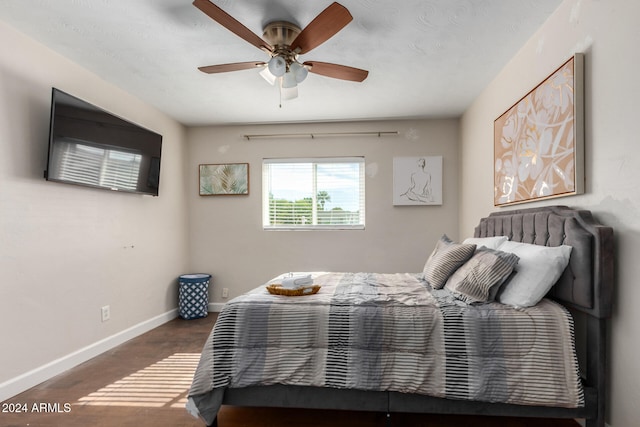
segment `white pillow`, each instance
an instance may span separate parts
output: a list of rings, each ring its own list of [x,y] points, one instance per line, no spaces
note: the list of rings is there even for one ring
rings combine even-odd
[[[483,246],[489,249],[497,250],[500,245],[508,240],[507,236],[493,236],[495,237],[473,238],[468,238],[463,241],[463,244],[475,244],[479,248]]]
[[[503,286],[497,297],[498,302],[518,307],[528,307],[536,305],[547,293],[560,277],[568,264],[571,253],[572,247],[566,245],[552,247],[507,241],[500,245],[499,250],[516,254],[520,259],[515,269],[516,273]]]

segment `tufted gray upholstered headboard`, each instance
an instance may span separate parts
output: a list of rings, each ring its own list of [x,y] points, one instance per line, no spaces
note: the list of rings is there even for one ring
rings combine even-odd
[[[610,318],[614,277],[613,232],[612,228],[598,224],[589,211],[575,209],[565,206],[546,207],[494,212],[481,220],[474,233],[475,237],[485,237],[503,235],[514,241],[549,246],[569,245],[573,247],[570,262],[560,279],[549,292],[548,296],[574,308],[599,318]]]

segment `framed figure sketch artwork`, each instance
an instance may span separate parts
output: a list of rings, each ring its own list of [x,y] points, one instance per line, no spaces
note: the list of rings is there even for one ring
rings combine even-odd
[[[406,205],[442,205],[442,156],[423,156],[419,157],[395,157],[393,160],[393,204],[397,206]]]

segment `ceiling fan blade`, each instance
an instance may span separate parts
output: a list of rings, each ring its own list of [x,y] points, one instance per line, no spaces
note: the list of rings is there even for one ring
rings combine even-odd
[[[324,62],[312,61],[307,61],[302,65],[307,66],[310,72],[321,75],[338,79],[357,82],[361,82],[366,79],[368,75],[368,71],[352,67]]]
[[[311,23],[304,28],[292,43],[291,49],[301,54],[306,53],[323,43],[334,35],[352,21],[353,17],[345,7],[336,2],[334,2],[317,16]]]
[[[209,74],[220,73],[250,69],[261,67],[266,65],[266,62],[255,61],[253,62],[249,62],[235,63],[215,65],[199,67],[198,69],[203,72]]]
[[[192,3],[195,6],[215,21],[230,31],[256,47],[263,50],[272,51],[273,47],[230,15],[208,0],[196,0]]]

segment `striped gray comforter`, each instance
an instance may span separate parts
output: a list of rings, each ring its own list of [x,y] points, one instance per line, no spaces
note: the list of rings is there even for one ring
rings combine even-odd
[[[560,305],[546,299],[534,307],[517,309],[496,303],[469,305],[454,299],[447,290],[433,290],[417,274],[333,273],[314,273],[314,282],[323,286],[317,294],[303,297],[271,296],[263,286],[230,301],[225,305],[205,346],[189,393],[191,402],[206,422],[212,422],[220,406],[225,389],[259,385],[284,384],[424,394],[437,397],[530,405],[577,407],[584,404],[573,340],[573,322],[568,312]],[[266,284],[279,282],[281,276]]]

